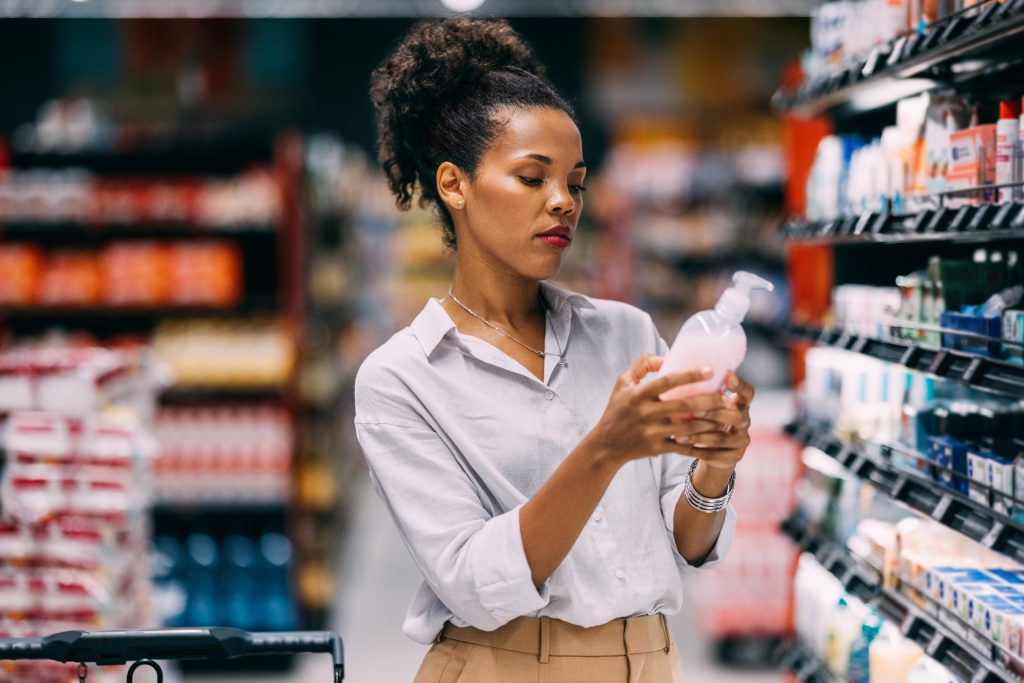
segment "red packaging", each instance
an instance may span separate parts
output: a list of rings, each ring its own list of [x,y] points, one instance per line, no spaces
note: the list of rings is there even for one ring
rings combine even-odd
[[[179,243],[170,248],[170,303],[183,306],[229,306],[237,304],[241,297],[242,289],[242,270],[241,257],[237,246],[227,242],[212,242],[208,243]]]
[[[165,246],[151,242],[116,243],[104,249],[100,258],[101,280],[101,300],[110,306],[135,307],[153,307],[165,305],[169,298],[168,251]]]
[[[43,267],[43,253],[37,246],[19,244],[0,245],[0,306],[32,306],[38,301],[39,285]]]
[[[95,253],[73,250],[53,252],[50,256],[41,282],[39,300],[42,305],[48,306],[87,307],[96,306],[99,301],[99,277],[98,266]]]

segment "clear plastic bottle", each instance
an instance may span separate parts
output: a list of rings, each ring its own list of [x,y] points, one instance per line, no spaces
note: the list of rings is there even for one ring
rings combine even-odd
[[[746,336],[741,324],[750,306],[750,292],[756,289],[773,291],[774,287],[771,282],[751,273],[740,271],[733,275],[733,286],[724,292],[714,309],[696,313],[685,322],[671,347],[658,376],[706,367],[712,368],[714,374],[707,381],[679,386],[660,395],[663,400],[672,400],[700,394],[711,393],[721,390],[726,373],[735,370],[743,360],[747,346]]]

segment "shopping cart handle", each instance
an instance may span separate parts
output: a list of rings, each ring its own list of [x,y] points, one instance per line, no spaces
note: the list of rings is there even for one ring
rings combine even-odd
[[[45,659],[63,662],[110,664],[121,664],[142,659],[186,660],[191,659],[224,659],[252,655],[312,653],[323,653],[332,655],[336,683],[342,681],[344,668],[342,640],[337,634],[329,631],[310,631],[254,633],[232,628],[175,628],[164,629],[116,631],[66,631],[43,638],[22,638],[0,639],[0,660],[27,659]]]

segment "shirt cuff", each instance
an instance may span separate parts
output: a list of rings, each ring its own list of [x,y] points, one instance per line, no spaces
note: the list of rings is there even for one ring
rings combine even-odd
[[[681,575],[685,578],[691,575],[704,572],[714,568],[724,560],[728,553],[732,543],[738,516],[732,504],[728,505],[725,509],[725,517],[722,528],[714,545],[709,553],[701,564],[696,566],[689,563],[680,553],[674,537],[674,526],[675,508],[678,503],[683,492],[684,484],[680,484],[662,498],[663,514],[667,529],[671,548]]]
[[[481,605],[500,625],[519,617],[538,611],[550,602],[550,592],[547,580],[539,591],[534,583],[523,545],[520,522],[521,505],[490,520],[482,531],[488,537],[479,539],[486,550],[478,554],[480,565],[474,575],[478,599]]]

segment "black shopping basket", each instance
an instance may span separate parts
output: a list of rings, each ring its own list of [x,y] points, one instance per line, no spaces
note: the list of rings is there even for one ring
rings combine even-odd
[[[252,655],[275,655],[309,653],[323,653],[332,655],[334,667],[333,682],[340,683],[344,673],[342,640],[338,635],[329,631],[268,632],[254,633],[232,628],[173,628],[165,629],[110,631],[67,631],[40,638],[14,638],[0,639],[0,660],[50,660],[65,663],[77,663],[79,682],[87,681],[87,664],[112,665],[133,662],[127,673],[127,682],[131,683],[134,673],[139,667],[147,666],[157,671],[157,682],[162,683],[162,672],[155,660],[223,660]]]

